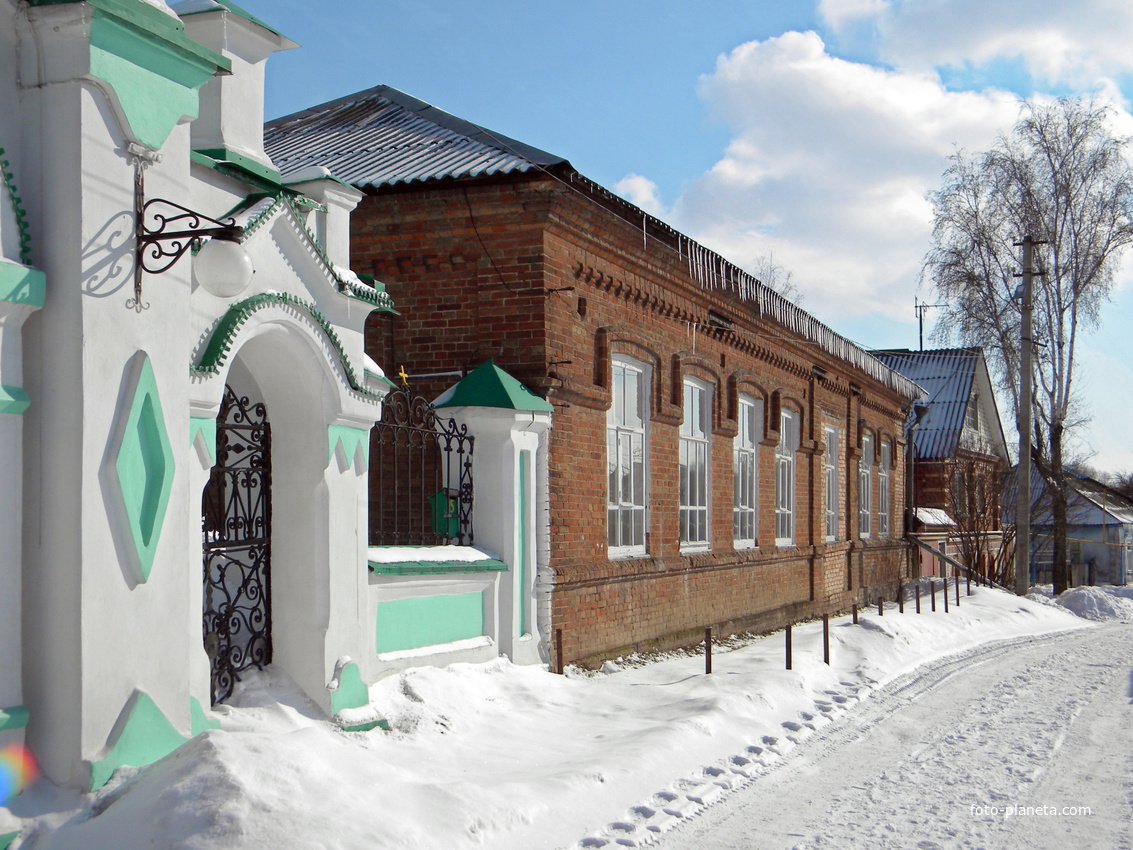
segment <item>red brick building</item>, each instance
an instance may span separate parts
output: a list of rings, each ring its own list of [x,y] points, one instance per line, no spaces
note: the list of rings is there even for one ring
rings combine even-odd
[[[548,550],[538,556],[542,635],[562,628],[565,660],[594,660],[629,648],[693,643],[711,625],[719,632],[769,628],[894,591],[907,566],[904,526],[904,422],[919,388],[730,263],[579,174],[564,160],[470,124],[383,86],[271,122],[266,133],[269,154],[285,174],[320,165],[367,194],[352,218],[352,264],[385,283],[400,314],[372,317],[367,351],[390,372],[403,365],[418,390],[436,393],[488,358],[554,404],[553,424],[542,460],[549,482]]]

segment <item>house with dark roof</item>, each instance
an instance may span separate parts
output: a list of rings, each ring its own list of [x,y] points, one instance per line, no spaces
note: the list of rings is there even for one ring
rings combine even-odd
[[[1070,567],[1070,586],[1095,585],[1127,585],[1133,577],[1133,500],[1107,485],[1076,470],[1066,468],[1067,498],[1067,557]],[[1048,585],[1052,580],[1054,527],[1049,489],[1039,470],[1033,468],[1031,487],[1031,582]],[[1006,519],[1013,523],[1017,466],[1011,473],[1005,508]]]
[[[927,392],[921,403],[925,409],[911,429],[909,465],[913,484],[910,493],[911,531],[939,543],[970,566],[987,567],[999,552],[1003,479],[1009,463],[1006,443],[988,368],[982,350],[974,347],[915,351],[903,349],[873,352],[878,359],[915,382]],[[931,558],[925,565],[929,573],[938,569]]]
[[[515,473],[534,476],[539,496],[522,516],[496,514],[492,521],[532,528],[530,540],[506,567],[522,576],[512,614],[546,660],[589,663],[633,648],[673,646],[700,640],[707,625],[721,633],[770,628],[893,592],[909,569],[904,533],[906,417],[922,390],[917,383],[845,338],[738,267],[576,171],[567,160],[475,125],[384,85],[269,122],[264,139],[273,162],[286,174],[323,168],[365,195],[352,218],[351,261],[389,291],[400,312],[373,316],[367,325],[367,351],[373,359],[400,371],[414,392],[431,399],[488,360],[552,406],[551,426]],[[485,461],[476,449],[472,511],[453,495],[454,540],[482,543],[483,507],[500,501],[479,477]],[[374,508],[393,488],[371,474],[370,540],[384,534],[392,513]],[[417,574],[399,588],[402,600],[430,593],[431,575]],[[444,635],[425,630],[405,650],[424,653]]]

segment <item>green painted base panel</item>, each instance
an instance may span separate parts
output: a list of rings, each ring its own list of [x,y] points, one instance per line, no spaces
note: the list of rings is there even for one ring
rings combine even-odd
[[[6,850],[12,842],[19,835],[18,831],[10,834],[0,835],[0,850]]]
[[[143,692],[137,690],[118,724],[117,734],[113,735],[109,751],[105,757],[91,763],[91,791],[96,790],[104,785],[119,767],[126,766],[140,767],[159,760],[182,744],[186,740],[173,726],[149,696]]]
[[[377,613],[377,652],[381,653],[420,648],[483,636],[484,631],[483,592],[473,592],[461,594],[429,596],[379,602]]]

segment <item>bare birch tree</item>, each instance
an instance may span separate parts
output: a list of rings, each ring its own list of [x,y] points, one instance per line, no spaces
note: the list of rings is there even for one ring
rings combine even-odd
[[[1067,588],[1066,537],[1067,493],[1063,466],[1067,431],[1083,421],[1075,406],[1075,350],[1080,330],[1095,324],[1111,290],[1118,257],[1133,238],[1133,175],[1125,157],[1128,140],[1114,136],[1108,125],[1108,109],[1089,99],[1061,98],[1049,104],[1023,103],[1022,116],[1009,135],[1001,135],[991,150],[976,154],[956,153],[943,177],[943,188],[929,197],[934,207],[933,242],[922,271],[945,303],[936,335],[983,347],[1000,385],[1018,417],[1020,322],[1019,306],[1012,298],[1017,286],[1018,244],[1026,234],[1045,243],[1038,252],[1040,272],[1034,282],[1033,460],[1051,490],[1054,527],[1054,592]]]

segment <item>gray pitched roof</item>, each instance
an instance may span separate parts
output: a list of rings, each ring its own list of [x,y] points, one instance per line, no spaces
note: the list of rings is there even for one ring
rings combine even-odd
[[[927,391],[929,412],[921,424],[914,430],[914,442],[919,459],[941,459],[955,456],[959,447],[965,416],[982,353],[978,347],[921,351],[902,350],[873,351],[874,356],[891,368],[901,373]]]
[[[471,177],[525,172],[557,166],[571,167],[564,159],[459,118],[383,84],[273,121],[265,126],[265,150],[284,175],[314,165],[326,167],[339,179],[363,189],[437,179]]]
[[[379,86],[271,121],[265,127],[265,150],[285,177],[316,165],[328,169],[335,177],[358,188],[371,189],[435,180],[460,179],[548,171],[633,225],[648,230],[651,242],[656,234],[688,263],[690,276],[707,289],[725,290],[746,303],[756,314],[770,318],[911,400],[923,393],[913,381],[884,364],[730,262],[575,171],[567,160],[471,123],[388,86]]]

